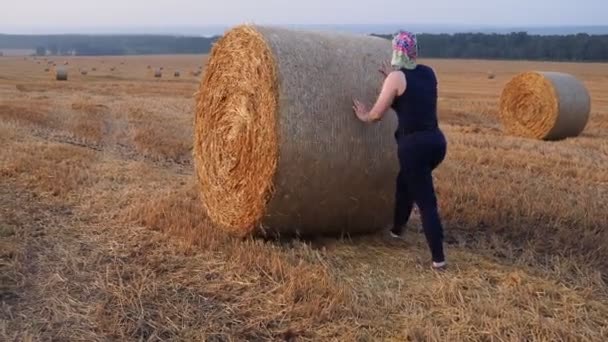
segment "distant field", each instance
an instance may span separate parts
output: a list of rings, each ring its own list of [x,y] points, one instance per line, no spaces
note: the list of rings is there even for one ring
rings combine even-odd
[[[204,65],[205,56],[183,56],[36,58],[0,57],[0,302],[0,340],[124,340],[135,341],[182,340],[234,341],[238,340],[393,341],[463,340],[508,341],[608,340],[608,69],[608,64],[541,63],[457,60],[426,60],[436,69],[440,83],[440,121],[449,141],[448,157],[436,174],[441,211],[445,221],[450,269],[442,274],[430,272],[428,252],[416,217],[410,226],[404,243],[377,236],[281,242],[234,241],[212,227],[202,212],[191,159],[195,95],[200,78],[189,74]],[[559,142],[542,142],[503,135],[497,116],[497,104],[502,87],[516,73],[530,69],[569,72],[584,81],[592,96],[592,116],[583,136]],[[69,81],[55,82],[53,71],[45,72],[50,62],[61,65],[68,61]],[[163,77],[155,80],[152,70],[163,66]],[[488,80],[488,71],[497,76]]]

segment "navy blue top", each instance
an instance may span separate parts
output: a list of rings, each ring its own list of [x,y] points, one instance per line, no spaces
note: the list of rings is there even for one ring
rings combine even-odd
[[[405,75],[407,84],[406,90],[402,95],[395,98],[392,107],[397,113],[399,125],[398,132],[408,134],[420,131],[429,131],[438,129],[437,110],[437,80],[433,69],[425,65],[418,64],[414,70],[400,69]]]

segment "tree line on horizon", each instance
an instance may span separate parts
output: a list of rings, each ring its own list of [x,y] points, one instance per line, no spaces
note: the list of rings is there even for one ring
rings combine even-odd
[[[516,32],[508,34],[460,33],[456,34],[418,34],[418,43],[421,57],[438,58],[488,59],[525,60],[605,62],[608,61],[608,35],[592,35],[584,34],[553,36],[530,35],[525,32]],[[375,35],[383,38],[392,39],[392,35]]]
[[[526,60],[608,62],[608,35],[590,35],[586,34],[551,36],[530,35],[525,32],[516,32],[508,34],[462,33],[452,34],[419,34],[418,38],[421,58],[458,58]],[[114,55],[177,54],[202,54],[210,52],[212,45],[219,37],[184,37],[153,35],[0,35],[0,49],[28,49],[35,50],[37,55],[76,55],[81,56]],[[391,35],[374,34],[374,36],[391,39]]]

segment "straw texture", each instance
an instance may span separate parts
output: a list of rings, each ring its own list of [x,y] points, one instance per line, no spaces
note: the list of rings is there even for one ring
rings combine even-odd
[[[574,77],[568,74],[553,72],[527,72],[518,75],[511,80],[504,89],[500,101],[500,115],[505,131],[514,135],[545,140],[558,140],[577,136],[582,133],[587,123],[591,107],[590,95],[584,85]]]
[[[227,32],[214,47],[202,80],[197,98],[194,158],[204,206],[211,220],[228,230],[243,234],[258,233],[292,235],[305,235],[370,232],[383,228],[391,221],[395,179],[398,168],[393,132],[396,127],[396,118],[391,112],[378,124],[371,125],[358,122],[352,111],[352,96],[357,97],[371,104],[383,82],[377,67],[390,57],[390,42],[379,38],[341,34],[296,31],[258,26],[240,26]]]

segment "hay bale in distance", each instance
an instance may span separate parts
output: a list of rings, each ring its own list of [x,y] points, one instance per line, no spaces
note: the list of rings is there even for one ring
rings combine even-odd
[[[111,67],[110,70],[112,72],[114,72],[116,70],[115,67]]]
[[[584,129],[587,123],[591,109],[591,100],[588,92],[584,85],[572,75],[555,72],[537,72],[533,71],[519,74],[509,81],[502,93],[500,100],[500,118],[505,130],[510,134],[531,138],[546,140],[558,140],[578,136]]]
[[[97,68],[94,67],[91,69],[93,72],[97,71]]]
[[[45,68],[44,71],[44,72],[48,72],[51,70],[49,68]]]
[[[87,75],[88,73],[88,71],[86,70],[82,70],[81,73],[81,75]]]
[[[487,78],[491,80],[495,78],[495,76],[496,76],[494,72],[490,71],[487,74]]]
[[[160,78],[162,77],[162,73],[161,69],[156,69],[154,73],[154,77],[156,78]]]
[[[382,79],[377,71],[382,62],[390,58],[391,45],[389,40],[369,36],[332,33],[308,32],[256,26],[239,26],[229,31],[214,45],[197,96],[194,145],[194,160],[203,206],[209,218],[219,226],[238,235],[258,234],[305,235],[372,232],[382,229],[391,222],[394,196],[394,185],[398,169],[393,132],[397,125],[396,116],[388,113],[384,120],[374,125],[360,123],[352,111],[352,96],[372,104]],[[348,64],[348,73],[343,69]]]
[[[56,80],[59,81],[67,81],[68,77],[68,73],[66,68],[57,68],[56,71]]]
[[[174,73],[174,77],[178,78],[179,76],[180,78],[180,72],[179,71],[175,71]]]

